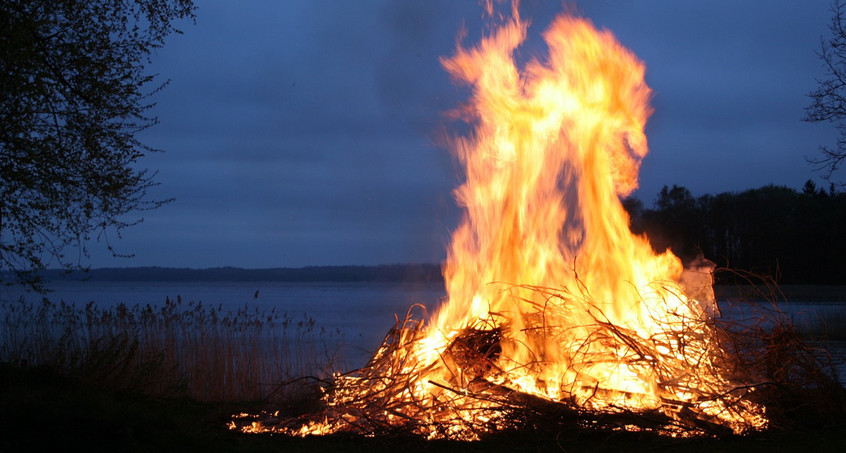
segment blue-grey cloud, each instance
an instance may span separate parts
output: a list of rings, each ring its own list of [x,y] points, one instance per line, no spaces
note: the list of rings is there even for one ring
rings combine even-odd
[[[441,138],[460,127],[447,121],[442,114],[463,102],[469,91],[451,83],[438,58],[452,54],[461,28],[466,29],[465,45],[472,45],[485,28],[478,3],[443,0],[368,1],[292,0],[283,2],[199,2],[197,25],[183,25],[184,35],[175,36],[153,56],[152,70],[172,80],[153,110],[162,123],[142,135],[146,144],[167,150],[140,162],[158,173],[161,184],[151,195],[177,200],[156,211],[143,213],[144,223],[127,231],[117,250],[137,253],[133,261],[116,261],[95,250],[93,265],[237,266],[254,267],[418,261],[439,261],[459,214],[450,194],[461,176]],[[821,72],[815,52],[829,19],[828,0],[752,2],[689,2],[646,0],[591,0],[571,6],[616,35],[646,63],[655,112],[647,128],[651,152],[643,163],[639,196],[648,204],[663,184],[683,184],[697,194],[750,188],[772,183],[797,187],[814,175],[803,159],[835,136],[828,127],[800,122],[807,98]],[[525,60],[545,51],[539,34],[562,8],[560,1],[524,0],[520,12],[531,19],[530,39],[519,54]]]

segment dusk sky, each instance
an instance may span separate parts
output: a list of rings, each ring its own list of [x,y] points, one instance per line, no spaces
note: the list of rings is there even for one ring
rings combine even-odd
[[[160,124],[141,135],[143,143],[166,151],[143,158],[139,164],[159,173],[152,197],[176,199],[158,210],[140,213],[145,222],[124,231],[122,240],[110,239],[119,253],[135,253],[132,259],[111,258],[102,244],[91,243],[92,267],[144,266],[195,267],[236,266],[250,268],[417,262],[439,263],[460,214],[450,192],[461,182],[455,161],[440,139],[454,127],[443,114],[467,99],[468,89],[454,85],[438,60],[453,53],[462,26],[467,29],[465,47],[477,43],[483,24],[483,11],[476,0],[307,0],[223,2],[197,0],[197,24],[181,23],[184,35],[174,35],[153,56],[151,70],[172,83],[155,97]],[[650,153],[643,162],[637,196],[649,207],[663,185],[684,185],[696,195],[743,190],[774,183],[799,189],[808,178],[826,184],[806,161],[822,145],[835,143],[834,126],[801,122],[810,92],[823,73],[817,52],[831,17],[829,0],[714,1],[584,0],[569,7],[615,35],[645,63],[655,111],[647,125]],[[533,22],[521,56],[544,55],[538,36],[563,8],[561,1],[524,1],[520,12]]]

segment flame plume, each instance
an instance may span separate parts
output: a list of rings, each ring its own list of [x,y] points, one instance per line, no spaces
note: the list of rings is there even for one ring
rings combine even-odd
[[[645,66],[607,31],[599,31],[586,19],[562,15],[544,33],[549,55],[518,67],[513,55],[526,38],[527,26],[513,6],[512,16],[478,44],[441,61],[453,78],[472,87],[473,95],[463,113],[475,130],[454,143],[466,180],[454,193],[466,212],[452,239],[444,269],[448,299],[426,324],[408,319],[394,330],[364,370],[336,378],[334,387],[326,396],[326,418],[305,424],[296,433],[319,434],[347,430],[368,434],[402,428],[429,438],[473,439],[490,430],[513,426],[525,418],[519,408],[570,414],[578,423],[589,426],[616,414],[642,414],[640,427],[670,433],[756,430],[766,425],[763,409],[744,398],[749,389],[726,371],[731,360],[720,347],[720,334],[709,321],[715,306],[707,267],[700,286],[684,284],[697,274],[684,271],[680,260],[669,251],[656,255],[645,237],[632,235],[620,199],[636,189],[639,164],[648,151],[644,127],[650,112],[650,90],[644,81]]]

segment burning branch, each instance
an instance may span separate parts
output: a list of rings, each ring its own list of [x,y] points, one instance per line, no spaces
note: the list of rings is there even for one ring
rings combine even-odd
[[[430,438],[476,439],[494,431],[525,428],[552,422],[560,429],[641,430],[677,436],[704,435],[718,436],[755,429],[762,424],[762,414],[750,400],[756,388],[728,381],[716,372],[724,368],[713,364],[710,345],[722,334],[713,323],[681,318],[663,331],[645,338],[606,319],[595,318],[590,325],[580,326],[589,332],[575,350],[568,370],[579,378],[570,383],[560,383],[558,399],[551,399],[517,389],[513,383],[525,376],[524,371],[544,367],[542,362],[524,364],[518,369],[505,369],[501,365],[510,361],[502,357],[503,327],[480,329],[469,327],[456,334],[432,363],[415,360],[415,352],[429,336],[425,324],[413,318],[410,312],[402,322],[398,322],[367,366],[353,373],[337,377],[325,395],[326,409],[305,419],[287,420],[272,426],[265,423],[262,429],[295,434],[313,434],[318,425],[320,433],[347,431],[364,435],[415,434]],[[643,376],[654,375],[661,395],[657,403],[644,407],[632,403],[647,400],[649,395],[616,389],[591,376],[592,367],[619,361],[618,354],[625,357],[624,366]],[[568,330],[545,324],[527,328],[565,341]],[[533,287],[547,299],[566,303],[570,298],[549,288]],[[498,321],[493,317],[480,324],[494,326]],[[726,420],[731,420],[736,427],[726,427]],[[591,345],[601,344],[604,348],[598,351]],[[251,431],[252,425],[240,429]]]

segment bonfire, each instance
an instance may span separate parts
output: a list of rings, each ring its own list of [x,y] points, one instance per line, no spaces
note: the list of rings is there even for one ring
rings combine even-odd
[[[764,406],[754,400],[756,379],[742,362],[715,321],[719,315],[712,288],[712,265],[703,259],[686,271],[670,250],[656,254],[645,237],[632,234],[621,200],[637,187],[638,168],[648,149],[644,126],[651,112],[649,88],[644,81],[645,66],[608,31],[598,30],[585,18],[559,15],[543,34],[549,55],[519,65],[513,55],[527,37],[528,22],[521,19],[516,6],[474,48],[461,48],[441,62],[454,79],[473,88],[470,102],[453,113],[473,126],[473,132],[452,143],[466,180],[454,193],[465,214],[453,236],[443,268],[447,298],[431,317],[413,307],[391,332],[364,368],[336,376],[325,390],[323,411],[294,419],[242,415],[231,426],[246,432],[281,432],[293,435],[320,435],[342,432],[370,435],[409,433],[428,438],[475,440],[488,433],[551,422],[580,429],[644,430],[674,436],[736,434],[766,429],[769,421]]]

